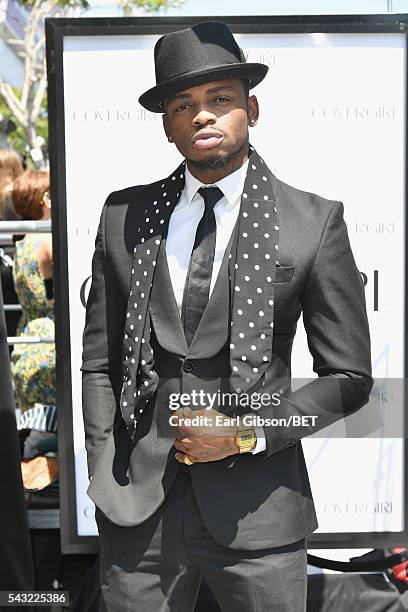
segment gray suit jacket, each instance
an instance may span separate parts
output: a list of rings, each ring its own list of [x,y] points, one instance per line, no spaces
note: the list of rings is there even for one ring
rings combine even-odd
[[[317,524],[300,438],[318,430],[361,407],[367,402],[372,385],[369,336],[363,284],[352,254],[343,217],[343,204],[295,189],[270,174],[279,213],[280,236],[279,261],[275,276],[275,305],[272,361],[265,373],[262,391],[272,393],[281,388],[290,389],[291,353],[297,322],[302,311],[309,346],[318,378],[282,399],[280,405],[260,408],[258,414],[266,418],[312,415],[318,417],[316,424],[284,429],[266,427],[267,451],[258,455],[238,455],[221,461],[193,465],[191,472],[196,497],[207,528],[219,543],[238,549],[259,549],[293,542],[315,531]],[[134,187],[110,194],[103,209],[96,239],[91,290],[88,298],[83,357],[83,406],[89,473],[92,477],[88,493],[109,519],[123,526],[143,523],[163,501],[178,469],[171,440],[157,437],[157,422],[154,414],[147,416],[141,426],[139,436],[131,440],[118,406],[123,378],[122,347],[136,228],[142,224],[145,209],[152,205],[163,181]],[[216,343],[217,330],[202,326],[203,335],[192,343],[193,352],[178,350],[181,365],[185,359],[210,359],[222,348]],[[220,286],[214,298],[214,312],[222,312],[216,305],[229,288]],[[215,319],[206,313],[208,323]]]

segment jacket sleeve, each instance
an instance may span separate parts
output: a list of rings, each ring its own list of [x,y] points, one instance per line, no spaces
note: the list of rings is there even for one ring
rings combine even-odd
[[[86,317],[83,335],[82,372],[82,403],[89,476],[91,476],[99,453],[103,450],[103,446],[112,431],[120,396],[122,376],[121,367],[122,328],[125,308],[114,272],[106,256],[105,241],[105,224],[110,195],[103,206],[95,243],[95,249],[92,261],[92,280],[86,307]]]
[[[353,413],[367,403],[373,384],[371,373],[370,339],[363,282],[354,260],[343,216],[343,203],[334,202],[327,219],[316,254],[301,295],[303,318],[309,349],[313,359],[313,370],[319,376],[287,397],[282,397],[279,405],[261,416],[283,418],[292,424],[288,427],[265,427],[267,447],[264,459],[295,442],[300,438],[316,432],[341,418]],[[314,422],[309,420],[307,424],[294,425],[297,416],[317,416]]]

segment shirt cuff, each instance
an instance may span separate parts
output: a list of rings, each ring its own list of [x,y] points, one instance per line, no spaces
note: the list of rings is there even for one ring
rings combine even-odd
[[[257,441],[256,444],[255,448],[251,451],[252,454],[256,454],[262,452],[266,450],[266,442],[265,435],[264,431],[262,427],[258,426],[259,427],[254,427]]]

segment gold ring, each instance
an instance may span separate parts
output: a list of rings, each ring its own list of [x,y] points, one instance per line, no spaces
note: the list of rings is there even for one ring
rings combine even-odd
[[[185,464],[191,466],[189,465],[193,465],[194,462],[192,461],[191,460],[188,455],[184,455],[184,462]]]

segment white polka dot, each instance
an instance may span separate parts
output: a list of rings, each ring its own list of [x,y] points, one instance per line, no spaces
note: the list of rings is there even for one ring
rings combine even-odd
[[[238,367],[237,366],[233,366],[233,371],[237,372],[238,371]]]
[[[240,291],[240,287],[239,286],[235,286],[235,290],[236,292]]]
[[[265,233],[264,236],[265,238],[269,238],[270,237],[269,233]]]
[[[260,335],[261,339],[265,339],[265,337],[266,337],[264,333],[261,333]]]
[[[243,192],[242,197],[246,199],[248,197],[246,193],[244,193]]]
[[[147,271],[144,271],[143,275],[144,273],[144,276],[147,276]]]
[[[240,338],[244,338],[245,337],[243,332],[240,332],[239,335]]]
[[[246,238],[247,238],[248,234],[245,232],[243,232],[242,236]]]
[[[247,301],[248,304],[252,304],[252,299],[250,298],[248,298]]]
[[[254,190],[256,190],[258,186],[255,184],[252,185],[252,186]]]
[[[147,253],[149,256],[150,252],[150,249],[147,249],[146,251],[146,255]]]
[[[253,168],[251,169],[254,169],[255,171],[256,167],[253,163],[251,167]]]
[[[257,209],[259,205],[256,201],[254,204],[255,209],[256,207]]]
[[[251,350],[255,351],[256,349],[256,345],[251,345]]]
[[[254,248],[259,248],[259,244],[258,243],[254,243],[253,247],[254,245]]]
[[[243,217],[247,217],[248,215],[248,213],[246,212],[244,212],[242,213]]]
[[[267,181],[267,177],[265,176],[262,177],[264,181]]]
[[[266,253],[268,254],[265,254],[265,259],[270,259],[270,254]]]
[[[177,179],[176,178],[175,176],[172,176],[172,179],[173,181]]]
[[[235,269],[238,269],[238,264],[236,264],[234,265]]]
[[[257,289],[257,293],[261,294],[262,293],[262,289],[258,287]]]
[[[241,358],[242,361],[246,361],[247,358],[244,354]]]
[[[259,310],[259,314],[262,318],[264,316],[264,312],[261,310],[260,312]]]
[[[232,342],[230,345],[230,349],[234,349],[235,347],[235,346]]]
[[[134,325],[132,323],[130,326],[130,330],[133,330],[134,329]]]
[[[127,406],[127,402],[125,401],[123,401],[123,406]]]
[[[263,361],[266,361],[264,362],[268,361],[268,357],[267,356],[263,356]]]
[[[258,223],[256,221],[254,224],[253,222],[253,227],[257,228],[258,227]]]
[[[249,322],[249,327],[253,328],[254,327],[254,323],[253,322]]]
[[[243,313],[244,312],[240,309],[237,310],[238,315],[242,315]]]
[[[136,286],[139,286],[140,282],[141,281],[136,281]]]
[[[165,191],[163,194],[163,196],[164,198],[167,194]]]
[[[269,284],[272,280],[270,276],[269,275],[266,279]]]
[[[277,210],[276,206],[273,207],[273,208],[273,209],[276,214]]]
[[[279,226],[277,225],[275,225],[274,228],[275,230],[279,230]]]
[[[248,254],[244,253],[243,256],[243,258],[247,259],[248,258]]]
[[[255,264],[254,267],[254,269],[258,271],[260,268],[261,267],[257,264]]]
[[[253,370],[254,373],[257,373],[258,372],[258,368],[254,367]]]
[[[160,244],[160,240],[158,239],[156,239],[155,242],[158,246]]]
[[[248,276],[243,277],[245,278],[245,281],[250,281],[250,277]]]
[[[137,304],[135,301],[134,306],[135,310],[137,308]]]
[[[273,305],[273,303],[274,303],[272,299],[271,299],[269,300],[268,301],[269,305]]]
[[[247,377],[246,376],[245,380],[248,384],[249,383],[251,379]]]
[[[138,264],[141,264],[142,263],[142,259],[140,257],[138,260]]]
[[[130,313],[128,311],[126,317],[129,318],[130,317]]]

